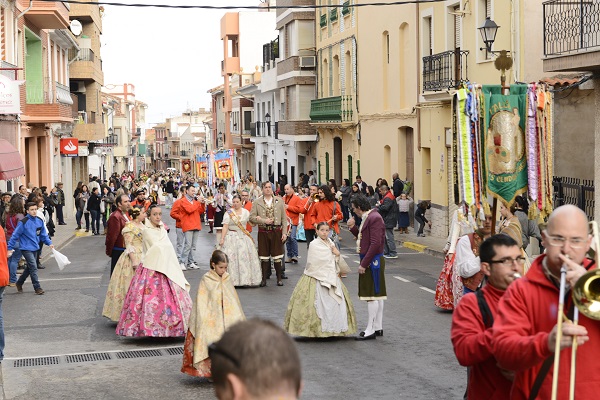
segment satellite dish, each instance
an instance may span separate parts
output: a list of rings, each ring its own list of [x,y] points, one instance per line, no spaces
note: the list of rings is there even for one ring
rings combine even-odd
[[[79,36],[82,32],[82,24],[77,20],[72,20],[70,24],[70,29],[72,33],[76,36]]]

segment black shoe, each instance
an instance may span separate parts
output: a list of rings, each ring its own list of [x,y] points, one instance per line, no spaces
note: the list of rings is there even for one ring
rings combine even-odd
[[[62,222],[60,222],[59,225],[68,225],[66,223]]]
[[[383,334],[383,330],[376,330],[375,332],[376,336],[381,336],[382,338]],[[363,330],[359,335],[360,337],[364,337],[365,333]]]
[[[86,229],[85,232],[89,232],[89,229]]]
[[[282,281],[278,281],[277,284],[277,286],[284,286],[283,282]]]
[[[77,225],[77,228],[75,229],[80,230],[82,229],[81,225]]]
[[[288,279],[288,278],[285,273],[282,273],[281,279]]]
[[[355,340],[360,340],[358,341],[367,340],[376,339],[376,334],[375,332],[372,334],[368,336],[364,336],[364,334],[364,332],[362,332],[363,335],[361,336],[356,337]]]
[[[258,286],[261,287],[266,287],[267,285],[266,281],[261,281],[260,285]]]
[[[46,267],[42,265],[41,265],[36,268],[38,269],[45,269]]]

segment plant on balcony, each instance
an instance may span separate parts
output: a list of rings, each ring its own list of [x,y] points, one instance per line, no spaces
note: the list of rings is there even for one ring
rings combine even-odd
[[[337,7],[330,10],[330,21],[332,21],[333,22],[338,20],[338,11]]]
[[[326,26],[327,24],[327,16],[326,14],[322,14],[320,17],[320,27],[322,28]]]

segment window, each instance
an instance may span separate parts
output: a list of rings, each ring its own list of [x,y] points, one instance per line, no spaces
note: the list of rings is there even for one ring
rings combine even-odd
[[[481,26],[488,17],[492,19],[492,0],[479,0],[478,7],[478,25],[477,27]],[[484,55],[483,59],[488,60],[492,59],[492,53],[488,53],[484,42],[479,31],[477,31],[477,39],[479,44],[478,48],[479,47],[484,49],[482,53]]]
[[[433,36],[432,17],[428,15],[428,17],[423,18],[423,27],[422,25],[423,33],[423,50],[422,52],[424,56],[428,56],[433,55],[433,45],[432,40]]]

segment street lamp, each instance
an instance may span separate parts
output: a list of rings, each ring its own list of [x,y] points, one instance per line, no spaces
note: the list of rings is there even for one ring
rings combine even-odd
[[[265,122],[267,126],[267,133],[269,137],[270,135],[270,127],[271,117],[269,113],[266,113],[264,119],[265,117]]]
[[[478,28],[486,47],[485,49],[488,53],[498,56],[494,62],[495,68],[499,71],[501,71],[501,83],[502,89],[506,89],[506,70],[512,69],[513,61],[508,50],[493,51],[492,48],[499,26],[494,21],[487,17],[482,26]],[[484,50],[482,47],[480,50]]]

